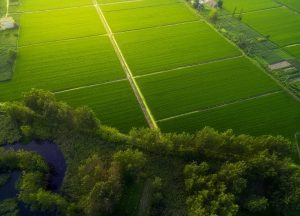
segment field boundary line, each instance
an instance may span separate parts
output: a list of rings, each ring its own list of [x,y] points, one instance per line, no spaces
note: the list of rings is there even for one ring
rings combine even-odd
[[[281,47],[282,48],[290,48],[291,47],[300,46],[300,43],[293,43],[295,44],[291,44]]]
[[[83,39],[87,38],[100,37],[108,36],[109,35],[105,33],[105,34],[90,35],[86,36],[78,37],[71,38],[58,40],[42,42],[30,44],[24,45],[19,46],[19,48],[27,47],[38,46],[50,44],[55,43],[71,41],[76,40]]]
[[[20,11],[10,13],[12,14],[29,14],[38,13],[49,12],[56,11],[67,10],[72,9],[87,8],[91,7],[92,9],[93,5],[91,3],[90,5],[74,6],[68,7],[56,8],[48,9],[40,10],[24,11]]]
[[[98,3],[97,1],[97,5],[101,5],[99,6],[104,5],[102,6],[108,5],[112,5],[121,4],[128,3],[141,2],[145,0],[129,0],[127,1],[121,1],[109,3]]]
[[[101,86],[112,84],[124,81],[127,81],[127,79],[125,78],[121,79],[120,79],[106,82],[94,84],[82,86],[68,89],[57,91],[51,91],[55,94],[59,94],[72,91],[80,90],[90,88]]]
[[[238,104],[245,102],[254,100],[276,94],[283,92],[283,90],[278,90],[276,91],[270,92],[250,97],[244,98],[239,99],[231,102],[226,103],[213,106],[202,109],[197,110],[189,112],[176,115],[158,120],[156,121],[158,122],[162,122],[178,118],[185,116],[191,115],[193,114],[205,112],[221,108],[233,105]]]
[[[169,5],[176,4],[183,4],[183,2],[179,1],[176,2],[162,3],[151,5],[139,6],[128,8],[108,10],[104,10],[104,12],[114,12],[118,11],[131,10],[145,8],[151,8],[156,7]],[[99,3],[97,4],[101,6],[105,6],[109,3],[103,4],[99,4]],[[123,3],[130,2],[128,3],[133,2],[135,1],[133,1],[126,1]],[[141,0],[139,1],[143,1],[145,0]],[[137,2],[139,2],[138,0]]]
[[[194,64],[182,66],[171,69],[165,70],[154,72],[149,73],[147,74],[134,76],[134,78],[139,78],[151,76],[162,74],[166,73],[183,69],[186,69],[196,67],[198,66],[211,64],[220,62],[227,61],[235,59],[244,58],[244,55],[238,55],[240,56],[227,57],[211,60],[205,62]]]
[[[300,102],[300,97],[299,97],[295,94],[277,79],[264,68],[254,59],[250,57],[236,44],[228,38],[226,37],[220,32],[210,23],[205,19],[203,19],[206,24],[210,26],[213,30],[228,42],[238,49],[247,59],[255,65],[265,74],[269,77],[279,86],[287,93],[297,101]],[[194,11],[196,13],[200,16],[202,17],[202,16],[199,12],[195,10],[185,1],[186,6],[190,8],[190,10]],[[256,30],[247,24],[243,22],[242,23],[246,25],[254,31],[257,32]],[[261,36],[262,34],[258,32]],[[276,42],[275,44],[277,45]]]
[[[142,111],[150,128],[157,128],[157,125],[145,100],[133,76],[124,56],[110,28],[109,24],[108,24],[104,15],[99,5],[98,5],[96,0],[92,0],[94,4],[96,10],[98,14],[100,19],[104,26],[107,32],[112,45],[121,64],[128,80],[135,95]]]
[[[153,29],[169,27],[181,25],[192,23],[199,22],[204,22],[204,20],[202,19],[198,19],[196,20],[186,21],[170,24],[166,24],[155,26],[146,27],[142,28],[133,29],[129,30],[125,30],[116,32],[113,32],[113,34],[121,34],[131,32],[146,30],[151,29],[149,30]]]
[[[7,17],[9,13],[9,10],[10,0],[6,0],[6,12],[5,17]]]
[[[280,5],[276,6],[268,8],[254,10],[243,12],[241,13],[246,15],[249,14],[259,12],[270,11],[268,10],[273,10],[281,8],[285,8],[284,7],[283,5]]]
[[[283,2],[277,1],[278,0],[273,0],[273,1],[282,6],[285,7],[291,11],[295,12],[296,13],[300,14],[300,11],[299,10],[292,7]]]

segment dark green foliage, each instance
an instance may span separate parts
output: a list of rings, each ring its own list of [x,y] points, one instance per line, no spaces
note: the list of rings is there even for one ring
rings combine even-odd
[[[20,132],[13,121],[12,120],[10,116],[0,114],[0,123],[1,121],[0,128],[0,145],[5,143],[9,144],[13,143],[17,141],[21,138],[21,136]]]
[[[8,64],[13,64],[15,61],[17,57],[17,51],[14,49],[9,49],[8,52],[8,56],[9,56],[8,60]]]
[[[217,3],[218,8],[222,9],[223,7],[223,2],[224,4],[223,0],[218,0]]]
[[[18,216],[19,214],[19,212],[16,199],[5,199],[7,200],[0,201],[0,215],[5,216]]]
[[[77,125],[81,130],[95,132],[99,129],[100,122],[97,118],[95,114],[92,110],[87,107],[84,106],[79,108],[75,111],[76,115]]]
[[[172,144],[170,140],[166,138],[163,134],[161,134],[160,130],[156,129],[143,128],[139,129],[133,128],[129,133],[130,139],[130,143],[135,146],[137,146],[147,151],[159,153],[163,153],[164,154],[170,152],[172,149]]]
[[[10,178],[10,174],[8,173],[0,173],[0,186],[1,188],[4,184],[8,183],[7,182]]]
[[[38,172],[25,172],[22,176],[18,186],[20,191],[18,198],[28,206],[30,206],[31,211],[36,211],[36,210],[40,211],[49,212],[56,212],[60,214],[64,214],[67,210],[68,204],[64,198],[59,195],[44,189],[46,185],[46,181],[45,177],[42,173]]]
[[[196,212],[206,215],[210,215],[214,214],[221,215],[253,214],[257,213],[264,214],[268,211],[272,211],[275,214],[291,215],[292,212],[299,211],[300,197],[300,191],[298,186],[300,182],[300,169],[289,161],[285,159],[279,159],[275,153],[271,154],[266,151],[262,151],[244,160],[232,163],[227,162],[215,171],[205,162],[199,164],[193,163],[186,165],[184,170],[186,191],[191,195],[187,198],[188,212],[192,215],[197,215]]]
[[[295,148],[290,141],[280,136],[263,136],[255,137],[247,135],[236,135],[230,130],[219,132],[211,128],[207,127],[192,134],[184,133],[163,133],[159,130],[144,128],[131,130],[129,135],[121,134],[115,129],[100,124],[92,111],[85,107],[74,109],[64,103],[57,101],[52,94],[38,90],[33,90],[25,95],[23,103],[7,103],[1,106],[0,116],[8,127],[0,127],[1,141],[6,142],[23,138],[48,138],[58,143],[62,148],[69,164],[66,177],[64,181],[63,195],[58,195],[46,190],[48,168],[41,158],[35,154],[22,151],[14,152],[0,149],[0,167],[2,173],[14,170],[22,170],[23,174],[18,185],[20,192],[18,198],[33,210],[39,210],[55,213],[59,215],[115,215],[124,209],[126,216],[131,208],[137,214],[143,207],[152,215],[238,215],[295,215],[300,211],[300,167],[292,161],[291,157],[295,152]],[[123,199],[127,198],[136,202],[130,208]],[[134,194],[122,189],[129,187],[135,188],[139,184],[139,189],[132,190]],[[5,129],[10,127],[9,132]]]
[[[218,13],[217,9],[214,8],[210,10],[212,11],[209,12],[209,18],[211,22],[215,23],[218,19]]]
[[[120,197],[121,186],[120,181],[120,170],[117,165],[113,164],[108,168],[104,166],[104,164],[100,158],[96,155],[92,155],[80,166],[78,172],[80,180],[82,187],[82,197],[79,202],[79,206],[82,208],[85,215],[107,215],[113,212],[115,205],[119,201]]]
[[[145,167],[146,161],[145,155],[141,152],[137,150],[132,150],[128,149],[124,151],[119,151],[115,153],[114,152],[113,159],[114,163],[115,163],[120,167],[121,171],[121,172],[125,178],[126,179],[133,179],[139,176],[142,172],[144,167]]]

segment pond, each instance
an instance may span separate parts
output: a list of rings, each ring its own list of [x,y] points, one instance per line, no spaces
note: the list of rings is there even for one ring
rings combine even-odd
[[[66,163],[63,154],[57,145],[47,141],[33,141],[28,144],[21,144],[19,143],[11,145],[7,145],[1,146],[5,149],[19,150],[30,151],[35,152],[41,156],[45,161],[49,165],[51,174],[48,182],[49,186],[49,190],[54,192],[58,192],[62,184],[64,177],[66,169]],[[18,180],[22,172],[18,171],[15,171],[10,174],[10,178],[0,189],[0,201],[6,199],[16,197],[18,192],[15,187]],[[21,215],[45,215],[41,213],[37,214],[29,214],[30,212],[24,208],[24,206],[20,203],[20,210]]]
[[[51,170],[51,175],[49,181],[49,186],[52,191],[58,191],[63,181],[66,169],[66,163],[63,154],[57,145],[47,141],[33,141],[28,144],[21,144],[19,143],[11,145],[7,145],[3,146],[5,149],[22,150],[35,152],[39,154],[48,164]]]

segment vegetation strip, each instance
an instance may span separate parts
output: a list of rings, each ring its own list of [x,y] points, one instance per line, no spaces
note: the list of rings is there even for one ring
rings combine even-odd
[[[114,34],[121,34],[131,32],[146,30],[151,29],[149,30],[153,29],[157,29],[167,27],[182,25],[192,23],[201,22],[205,21],[202,19],[198,19],[200,20],[186,21],[173,24],[167,24],[163,25],[155,26],[148,27],[135,29],[120,31],[113,33]]]
[[[71,41],[81,39],[90,38],[102,36],[109,36],[106,33],[105,34],[93,35],[91,35],[79,37],[64,39],[59,40],[51,41],[44,42],[31,44],[23,45],[18,46],[18,48],[24,48],[28,47],[37,46],[49,44],[63,42],[67,41]]]
[[[49,9],[41,10],[25,11],[15,12],[10,13],[12,14],[28,14],[39,13],[44,12],[59,11],[73,9],[86,8],[93,7],[93,5],[85,5],[81,6],[74,6],[70,7],[58,8]]]
[[[93,7],[92,3],[91,5],[72,6],[70,7],[56,8],[41,10],[24,11],[12,12],[9,14],[29,14],[43,12],[55,11],[60,10],[64,10],[80,8]],[[96,3],[99,5],[110,5],[126,3],[135,2],[139,2],[144,0],[133,0],[131,1],[122,1],[122,2],[106,3],[100,4]],[[9,0],[7,0],[7,9],[6,16],[8,15],[9,9]]]
[[[254,99],[266,97],[272,95],[277,94],[282,92],[280,89],[279,91],[271,92],[267,93],[252,97],[248,97],[248,98],[241,99],[231,102],[223,104],[210,107],[209,107],[205,109],[198,110],[173,116],[166,118],[158,120],[156,121],[158,122],[162,122],[177,118],[184,116],[187,116],[192,114],[199,113],[203,112],[220,108],[236,104],[241,103],[247,101],[256,100]]]
[[[146,119],[151,129],[152,128],[157,128],[156,122],[155,121],[147,105],[139,88],[134,79],[130,69],[118,45],[110,28],[103,13],[96,0],[93,0],[94,5],[99,16],[104,26],[115,51],[126,74],[127,78],[138,101]]]
[[[243,14],[249,14],[259,12],[267,11],[276,9],[280,8],[284,8],[284,6],[277,6],[269,8],[255,10],[243,12]],[[228,16],[233,16],[229,14],[228,14]]]
[[[179,70],[184,69],[192,68],[198,66],[204,65],[211,64],[215,63],[229,60],[236,59],[244,57],[244,55],[239,55],[241,56],[228,57],[217,59],[209,61],[203,63],[195,64],[184,66],[179,67],[172,69],[166,70],[155,72],[150,73],[141,75],[134,76],[134,78],[138,78],[150,76],[157,75],[170,72]]]
[[[11,0],[7,0],[6,3],[6,15],[5,15],[7,18],[9,11],[9,1]]]
[[[140,2],[144,0],[131,0],[129,1],[123,1],[108,3],[99,3],[101,4],[97,3],[99,5],[110,5],[121,4],[135,2]]]
[[[83,86],[78,87],[64,90],[58,91],[53,91],[54,94],[58,94],[72,91],[79,90],[83,89],[90,88],[98,86],[106,85],[115,83],[124,81],[128,80],[125,78],[124,79],[120,79],[107,82],[95,84],[91,85]]]

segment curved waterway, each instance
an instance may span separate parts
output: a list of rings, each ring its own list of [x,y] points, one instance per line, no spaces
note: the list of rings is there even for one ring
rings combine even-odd
[[[4,148],[4,149],[21,150],[34,152],[40,155],[49,166],[50,168],[50,175],[48,183],[49,190],[54,192],[58,192],[62,184],[64,177],[66,169],[66,162],[64,158],[63,154],[57,145],[47,141],[33,141],[28,144],[24,144],[16,143],[18,144],[0,146]],[[11,176],[9,180],[0,188],[0,201],[6,199],[16,197],[18,192],[15,187],[18,180],[21,174],[21,171],[15,171],[10,174]],[[26,210],[21,203],[20,210],[21,215],[29,215],[27,210]],[[45,215],[40,213],[38,214],[30,214],[33,215]]]

